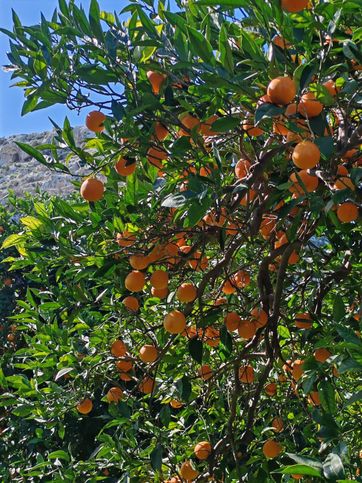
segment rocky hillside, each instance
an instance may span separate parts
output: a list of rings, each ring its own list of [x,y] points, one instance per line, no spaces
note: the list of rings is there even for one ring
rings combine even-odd
[[[19,195],[26,193],[35,193],[37,190],[54,194],[65,196],[74,190],[74,186],[70,182],[76,178],[60,173],[55,173],[21,150],[15,143],[18,142],[29,144],[35,147],[42,144],[50,143],[54,135],[54,131],[48,132],[16,135],[0,138],[0,202],[5,203],[9,188]],[[89,131],[82,127],[74,128],[74,135],[77,145],[81,145],[84,138],[89,136]],[[72,173],[77,173],[81,176],[83,172],[78,159],[72,158],[68,166]],[[59,152],[61,160],[64,160],[69,151],[65,149]],[[50,152],[43,151],[43,155],[50,155]]]

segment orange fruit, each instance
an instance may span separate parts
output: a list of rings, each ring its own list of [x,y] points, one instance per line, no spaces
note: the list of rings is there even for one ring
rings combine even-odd
[[[86,120],[86,126],[90,131],[97,132],[101,132],[105,129],[104,124],[103,124],[106,119],[106,117],[102,112],[98,111],[92,111],[87,115]]]
[[[321,403],[318,391],[311,391],[308,396],[308,401],[311,405],[318,406],[321,404]]]
[[[348,169],[342,164],[341,164],[337,166],[337,175],[342,176],[348,176],[349,174]]]
[[[147,154],[146,156],[149,163],[159,169],[161,169],[163,164],[162,161],[165,161],[168,157],[168,155],[166,151],[160,148],[152,146],[148,149]]]
[[[125,279],[125,285],[126,289],[132,292],[138,292],[142,291],[145,285],[145,274],[137,270],[134,270],[128,274]]]
[[[176,298],[180,301],[184,303],[188,303],[193,301],[196,299],[197,295],[197,289],[193,283],[182,283],[178,288],[176,292]]]
[[[277,390],[277,384],[274,382],[265,385],[264,389],[267,395],[270,396],[274,396],[276,394]]]
[[[276,458],[282,451],[282,446],[276,441],[272,439],[269,439],[264,443],[263,448],[263,452],[266,458]]]
[[[345,202],[341,204],[340,204],[337,209],[337,216],[339,220],[343,223],[348,223],[354,221],[358,218],[359,212],[358,208],[354,203],[350,202]]]
[[[80,189],[80,193],[84,200],[92,202],[97,201],[103,198],[104,192],[104,186],[103,182],[95,178],[89,178],[82,182]]]
[[[315,167],[319,163],[320,157],[320,151],[317,145],[310,141],[306,140],[297,144],[294,149],[292,155],[292,159],[294,163],[298,168],[303,169],[310,169]]]
[[[297,328],[304,329],[310,329],[312,326],[312,319],[309,313],[299,313],[295,315],[295,325]]]
[[[284,428],[284,424],[282,418],[278,417],[275,417],[272,422],[272,426],[275,430],[277,432],[281,432]]]
[[[186,319],[184,314],[178,310],[173,310],[165,316],[163,324],[166,331],[172,334],[177,334],[181,333],[185,330],[186,324]]]
[[[129,262],[132,268],[136,270],[142,270],[146,268],[149,265],[150,261],[148,257],[144,255],[133,255],[129,258]]]
[[[155,297],[159,297],[157,298],[163,299],[167,297],[168,293],[169,293],[168,288],[162,289],[157,289],[153,287],[151,289],[151,294]]]
[[[152,393],[155,387],[155,381],[152,377],[148,376],[145,376],[142,380],[139,385],[139,389],[142,393],[147,394],[148,394]]]
[[[324,363],[332,354],[330,351],[325,348],[319,348],[315,350],[314,355],[315,358],[317,362],[319,362]]]
[[[212,129],[212,124],[220,118],[215,114],[210,117],[205,121],[200,124],[200,132],[202,135],[207,137],[212,136],[217,136],[215,135],[219,134]]]
[[[263,309],[256,307],[251,311],[251,315],[255,322],[257,328],[259,328],[264,327],[267,323],[268,319],[268,315],[267,314]]]
[[[290,47],[291,46],[290,42],[286,41],[282,36],[278,35],[277,35],[272,39],[272,43],[280,48],[284,50],[285,49]]]
[[[237,290],[236,289],[234,282],[232,278],[231,278],[223,282],[221,289],[224,294],[228,295],[233,293]]]
[[[296,87],[294,81],[289,77],[285,76],[281,76],[273,79],[269,84],[267,90],[267,94],[271,100],[272,103],[286,105],[290,103],[294,98],[296,94]]]
[[[210,366],[206,364],[203,364],[198,370],[198,374],[203,380],[207,380],[211,378],[213,376],[213,372]]]
[[[167,76],[164,74],[158,72],[152,71],[148,71],[147,73],[147,77],[151,85],[152,91],[157,96],[160,92],[161,87],[164,82],[165,81]]]
[[[127,348],[125,344],[122,340],[118,339],[114,341],[111,346],[111,354],[115,357],[124,357],[127,352]]]
[[[209,441],[202,441],[198,443],[197,443],[194,448],[194,453],[196,457],[200,460],[206,460],[210,455],[212,451],[212,447]]]
[[[238,329],[241,322],[241,318],[237,313],[233,311],[226,314],[224,320],[226,328],[231,332],[232,332]]]
[[[253,189],[250,189],[245,196],[241,199],[240,204],[242,206],[248,206],[255,198],[257,194]]]
[[[336,96],[339,89],[336,86],[335,82],[331,79],[329,79],[329,80],[323,83],[323,85],[328,91],[331,96]]]
[[[288,189],[293,193],[298,195],[302,195],[306,192],[313,192],[318,188],[319,181],[317,177],[309,174],[307,170],[303,169],[295,173],[291,173],[289,180],[294,184]]]
[[[197,478],[199,474],[199,472],[195,469],[194,468],[191,461],[186,461],[184,462],[183,462],[180,468],[180,474],[183,479],[188,482],[193,480]]]
[[[261,135],[265,132],[260,128],[258,127],[253,124],[252,120],[249,119],[245,119],[242,124],[242,127],[245,132],[250,136],[256,137]]]
[[[247,340],[252,338],[256,334],[257,328],[256,323],[252,321],[246,320],[242,320],[238,328],[238,333],[240,337]]]
[[[259,230],[261,234],[264,238],[269,238],[271,234],[275,229],[276,225],[276,221],[277,221],[275,217],[266,215],[262,220],[260,226]]]
[[[130,159],[120,158],[115,165],[115,169],[118,174],[122,176],[128,176],[134,173],[136,169],[136,163],[135,159]]]
[[[288,263],[289,265],[293,265],[298,263],[300,259],[299,255],[296,250],[293,250],[291,254],[288,259]]]
[[[135,312],[137,312],[139,309],[139,302],[137,298],[133,296],[128,296],[124,298],[122,302],[125,307],[129,310]]]
[[[240,270],[234,274],[232,278],[235,285],[239,288],[244,288],[250,284],[250,277],[249,273],[244,270]]]
[[[296,480],[299,480],[303,478],[303,475],[297,474],[291,474],[291,477]]]
[[[280,247],[287,243],[288,243],[288,239],[286,233],[285,233],[282,231],[278,231],[276,234],[276,236],[277,240],[276,240],[274,245],[275,249],[276,249]]]
[[[198,132],[200,125],[200,120],[194,116],[188,113],[181,115],[179,118],[182,125],[186,130],[182,128],[181,128],[179,132],[181,136],[190,136],[190,132],[188,131],[197,130]]]
[[[299,359],[298,359],[296,360],[295,360],[292,366],[292,375],[294,380],[297,381],[302,377],[304,371],[303,368],[304,361]]]
[[[355,191],[355,186],[350,178],[341,176],[338,180],[337,179],[333,187],[334,189],[339,190],[349,189],[353,191]]]
[[[307,8],[308,4],[308,0],[281,0],[281,8],[285,11],[289,12],[290,13],[294,13],[299,12]]]
[[[253,367],[249,365],[244,365],[246,366],[240,366],[239,371],[239,378],[240,382],[246,383],[249,384],[253,383],[254,379],[254,371]]]
[[[160,122],[156,122],[154,125],[154,130],[155,138],[159,141],[161,142],[168,136],[169,132],[167,128]]]
[[[182,407],[183,405],[183,403],[175,399],[172,399],[169,403],[172,408],[174,409],[178,409]]]
[[[121,388],[117,387],[114,387],[110,388],[106,395],[108,402],[113,403],[118,403],[123,397],[123,392]]]
[[[93,407],[93,403],[91,399],[87,398],[85,398],[77,404],[76,408],[78,412],[84,415],[88,414],[92,411]]]
[[[135,243],[136,239],[136,235],[126,230],[124,230],[123,233],[118,233],[116,236],[116,243],[121,247],[128,247],[132,246]]]
[[[133,367],[133,364],[131,360],[130,359],[122,358],[124,359],[117,360],[115,364],[117,369],[118,370],[122,372],[126,372],[130,371]]]
[[[304,117],[308,118],[312,118],[318,116],[322,112],[323,108],[323,104],[317,100],[315,96],[312,92],[308,92],[302,96],[298,105],[298,112]]]
[[[157,270],[152,273],[150,280],[151,286],[155,288],[156,289],[166,289],[168,286],[169,277],[167,272],[162,270]]]
[[[145,344],[147,345],[142,346],[139,352],[140,359],[144,362],[149,363],[151,363],[157,360],[158,356],[158,349],[154,346],[149,344]]]

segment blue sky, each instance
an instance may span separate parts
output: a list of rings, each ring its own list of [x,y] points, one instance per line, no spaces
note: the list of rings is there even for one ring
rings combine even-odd
[[[9,87],[12,82],[10,78],[11,74],[1,71],[0,72],[0,137],[13,134],[39,132],[53,128],[48,118],[49,116],[58,123],[62,124],[64,117],[68,116],[73,126],[83,124],[84,122],[84,112],[79,116],[75,113],[66,109],[64,106],[54,106],[47,109],[34,112],[21,117],[21,110],[24,98],[22,89],[14,87]],[[49,18],[58,4],[58,0],[1,0],[0,26],[12,31],[12,18],[11,9],[14,9],[18,15],[23,25],[32,25],[38,23],[40,17],[40,13],[43,12],[46,18]],[[129,2],[126,0],[99,0],[100,7],[105,10],[110,11],[119,11]],[[0,33],[0,65],[9,64],[6,54],[8,50],[8,39],[4,34]],[[87,12],[89,5],[89,0],[76,0],[76,5],[83,5]]]

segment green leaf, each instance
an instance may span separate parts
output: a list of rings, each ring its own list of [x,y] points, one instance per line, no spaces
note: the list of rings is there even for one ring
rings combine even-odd
[[[298,474],[310,476],[317,477],[321,478],[322,476],[321,470],[308,466],[301,464],[294,464],[296,465],[291,465],[280,468],[280,470],[272,472],[274,473],[291,474]]]
[[[46,160],[42,153],[41,153],[35,148],[28,144],[23,143],[19,142],[16,142],[17,146],[23,151],[41,163],[47,166],[49,164]]]
[[[315,142],[319,148],[323,158],[326,159],[330,158],[330,157],[334,152],[334,145],[333,138],[328,136],[326,137],[321,137],[316,139]]]
[[[335,391],[332,385],[329,381],[321,381],[318,385],[318,391],[320,398],[322,406],[326,412],[333,414],[337,413],[337,407],[335,397]]]
[[[20,221],[24,226],[28,227],[31,231],[36,230],[43,226],[44,225],[42,221],[35,217],[31,216],[28,216],[21,218]]]
[[[234,71],[234,63],[233,56],[231,48],[229,44],[229,36],[225,24],[222,24],[220,31],[219,38],[219,42],[220,60],[223,65],[225,69],[231,73]]]
[[[338,322],[345,317],[345,307],[343,299],[339,294],[336,294],[334,299],[333,308],[333,317],[336,322]]]
[[[158,471],[161,469],[162,465],[162,455],[163,451],[162,446],[159,445],[154,448],[150,455],[151,464],[152,468],[156,471]]]
[[[317,460],[302,455],[298,455],[293,453],[286,453],[286,457],[287,456],[298,464],[305,466],[311,467],[312,468],[321,470],[322,468],[322,463]]]
[[[190,228],[196,225],[205,215],[209,208],[212,203],[212,199],[209,197],[205,197],[202,201],[197,200],[193,201],[188,209],[187,214],[182,225],[186,228]]]
[[[62,450],[53,451],[53,452],[47,455],[50,460],[55,459],[61,459],[66,461],[70,461],[70,459],[69,454]]]
[[[187,27],[188,35],[191,47],[195,54],[199,56],[201,59],[210,64],[213,64],[215,60],[212,47],[208,40],[199,32],[193,28],[188,25]]]
[[[173,25],[178,27],[186,36],[187,34],[187,24],[184,18],[179,14],[173,13],[165,10],[163,14],[167,20]]]
[[[142,7],[137,5],[137,12],[140,20],[145,30],[150,36],[151,37],[156,38],[158,37],[158,33],[155,26],[154,22],[146,15]]]
[[[362,51],[358,48],[356,44],[350,40],[348,40],[343,43],[343,52],[345,56],[349,59],[357,61],[360,65],[362,62]]]
[[[98,40],[102,41],[103,39],[103,33],[100,22],[100,10],[99,5],[97,0],[91,0],[89,11],[89,22],[92,30],[92,34],[96,36]]]
[[[293,77],[298,86],[299,83],[299,92],[301,92],[310,82],[318,68],[318,65],[314,60],[310,62],[297,67],[295,71]]]
[[[25,243],[27,239],[27,235],[25,234],[12,234],[4,240],[4,241],[1,248],[4,249],[9,248],[13,246],[24,246]]]
[[[32,96],[28,96],[23,105],[21,113],[21,116],[23,116],[28,113],[33,111],[37,105],[39,98],[38,96],[34,95]]]
[[[192,387],[190,382],[188,378],[185,376],[183,376],[182,379],[178,380],[176,385],[181,397],[181,400],[186,401],[188,401],[191,394]]]
[[[250,7],[250,3],[246,0],[196,0],[198,1],[194,1],[195,5],[206,6],[221,6],[235,8],[241,8]]]
[[[255,125],[259,124],[260,121],[265,118],[272,118],[276,116],[282,115],[285,109],[281,107],[275,106],[274,104],[268,103],[263,103],[256,109],[254,119],[254,123]]]
[[[213,123],[212,124],[212,129],[213,129],[218,132],[226,132],[232,130],[241,125],[241,121],[239,117],[223,117],[218,119]]]
[[[75,369],[72,367],[65,367],[58,371],[54,379],[56,381],[65,375],[69,373]]]
[[[330,453],[327,457],[323,463],[323,473],[325,477],[329,480],[335,481],[339,479],[344,479],[345,475],[344,467],[341,458],[336,454]]]
[[[188,343],[188,349],[191,356],[196,362],[200,363],[202,362],[203,354],[203,345],[201,340],[196,337],[191,339],[190,339]]]

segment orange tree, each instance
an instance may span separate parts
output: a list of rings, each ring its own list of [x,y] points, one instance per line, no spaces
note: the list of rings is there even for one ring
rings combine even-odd
[[[119,13],[103,12],[95,0],[87,13],[72,1],[61,0],[52,18],[25,28],[14,12],[8,67],[25,91],[24,113],[60,102],[83,113],[90,135],[84,147],[76,145],[68,119],[61,128],[56,123],[53,145],[20,147],[53,170],[69,172],[68,163],[59,161],[58,148],[66,146],[88,167],[88,177],[80,181],[72,174],[82,197],[66,201],[56,198],[34,202],[32,218],[16,236],[5,239],[3,247],[18,249],[18,258],[9,261],[15,268],[25,262],[32,285],[10,319],[17,327],[16,338],[1,371],[3,419],[1,440],[2,479],[20,481],[266,481],[353,481],[359,478],[362,347],[360,335],[361,295],[361,225],[359,219],[361,175],[361,3],[354,0],[324,2],[240,0],[178,2],[172,10],[150,0],[132,2]]]

